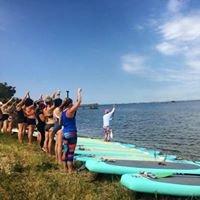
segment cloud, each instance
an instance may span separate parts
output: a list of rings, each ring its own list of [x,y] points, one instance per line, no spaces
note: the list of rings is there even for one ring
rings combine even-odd
[[[137,25],[135,25],[134,28],[135,30],[140,31],[144,30],[145,29],[143,25],[139,24]]]
[[[163,24],[160,25],[158,29],[162,39],[154,48],[162,54],[170,56],[174,56],[178,55],[183,57],[185,61],[185,66],[196,71],[200,69],[200,22],[199,24],[200,18],[200,13],[192,13],[194,14],[189,14],[186,16],[179,16],[169,20]]]
[[[164,67],[158,66],[159,63],[154,64],[154,66],[149,64],[148,62],[151,58],[145,55],[141,55],[129,54],[122,57],[122,69],[128,73],[155,81],[166,82],[174,82],[189,86],[196,84],[200,84],[200,18],[200,10],[191,11],[186,14],[181,13],[182,9],[187,6],[185,5],[190,1],[181,1],[169,0],[166,8],[167,12],[176,13],[172,15],[165,15],[158,17],[158,15],[155,21],[152,17],[149,22],[155,34],[160,36],[160,39],[154,45],[154,50],[158,52],[163,55],[168,64],[163,63]],[[158,56],[160,54],[152,54]]]
[[[193,41],[200,38],[200,25],[199,21],[200,19],[200,15],[199,13],[197,14],[190,15],[186,16],[183,16],[177,17],[169,21],[159,27],[160,32],[165,40],[175,40],[178,42],[188,42]]]
[[[188,65],[186,66],[188,66],[192,69],[198,72],[200,72],[200,59],[196,59],[196,60],[189,59],[186,64]]]
[[[139,55],[133,54],[128,54],[121,57],[122,66],[122,69],[127,72],[133,74],[138,74],[143,72],[145,68],[145,57]]]
[[[178,49],[177,46],[172,44],[172,43],[167,42],[163,42],[161,43],[157,45],[156,44],[156,49],[160,52],[166,55],[173,55],[179,51],[179,47]]]
[[[169,0],[167,6],[168,11],[174,13],[176,13],[180,11],[184,6],[184,4],[188,1],[180,0]]]

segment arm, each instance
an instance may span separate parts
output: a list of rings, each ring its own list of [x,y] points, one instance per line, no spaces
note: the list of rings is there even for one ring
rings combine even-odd
[[[115,107],[113,107],[113,108],[110,112],[106,114],[109,118],[111,118],[115,111]]]
[[[74,114],[80,106],[80,105],[82,101],[82,95],[81,94],[82,90],[80,87],[77,92],[77,100],[75,104],[74,102],[74,105],[67,111],[69,115],[70,116],[74,115]]]
[[[113,108],[110,113],[111,113],[111,116],[115,111],[115,107],[113,107]]]
[[[16,101],[14,101],[10,107],[12,108],[16,105]]]
[[[43,96],[42,93],[39,99],[39,100],[43,100]]]
[[[2,108],[6,107],[13,99],[15,97],[12,97],[12,98],[8,100],[5,104],[2,105]]]
[[[57,92],[55,92],[50,96],[54,99],[56,96]]]
[[[21,107],[25,101],[28,97],[29,96],[29,92],[27,92],[23,99],[16,105],[17,108]]]

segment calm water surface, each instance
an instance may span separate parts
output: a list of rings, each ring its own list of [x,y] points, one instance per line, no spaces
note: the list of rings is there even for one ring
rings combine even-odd
[[[117,105],[115,114],[112,123],[113,132],[115,141],[119,141],[134,144],[140,147],[155,148],[160,150],[165,153],[169,153],[184,158],[196,160],[200,160],[200,101],[186,101],[188,102],[164,103],[152,103],[130,104],[125,104]],[[77,123],[79,131],[79,134],[87,136],[103,137],[102,126],[102,118],[105,108],[112,108],[112,106],[99,106],[99,109],[93,110],[86,108],[80,108],[77,115]]]

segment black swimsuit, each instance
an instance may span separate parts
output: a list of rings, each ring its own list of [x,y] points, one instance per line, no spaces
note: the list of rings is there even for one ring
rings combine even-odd
[[[36,119],[34,118],[27,118],[27,125],[36,125]]]
[[[40,119],[40,114],[43,114],[43,111],[39,110],[36,111],[37,125],[36,126],[38,131],[40,132],[41,136],[41,140],[40,144],[41,148],[43,147],[45,139],[45,122]]]
[[[40,118],[40,114],[44,114],[43,113],[42,111],[37,111],[36,116],[38,122],[37,125],[37,129],[41,134],[45,133],[45,122],[43,122]]]
[[[45,131],[49,131],[50,129],[54,127],[54,123],[47,124],[47,122],[45,126]],[[53,114],[48,116],[46,117],[52,119],[53,119]]]
[[[9,114],[3,114],[2,117],[1,121],[2,120],[3,121],[8,120],[9,116]]]
[[[22,109],[19,111],[17,111],[17,123],[26,123],[27,122],[27,118],[26,118]]]

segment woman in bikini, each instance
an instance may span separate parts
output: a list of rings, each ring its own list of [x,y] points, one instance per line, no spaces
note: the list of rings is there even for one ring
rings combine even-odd
[[[32,140],[33,134],[36,124],[36,114],[35,109],[36,111],[36,105],[32,99],[31,98],[27,98],[25,101],[25,116],[27,117],[27,121],[28,135],[28,143],[29,145],[32,144]]]
[[[11,134],[12,133],[13,123],[15,115],[16,107],[16,101],[14,101],[8,108],[8,115],[9,113],[7,128],[7,133]]]
[[[2,104],[1,108],[2,114],[2,118],[3,124],[2,131],[3,133],[7,133],[8,125],[8,121],[9,115],[10,105],[12,101],[14,98],[13,96],[10,100]]]
[[[61,118],[62,110],[61,108],[63,104],[66,101],[62,102],[62,99],[58,98],[54,100],[54,102],[55,108],[53,112],[54,122],[54,127],[53,131],[54,135],[56,135],[55,152],[57,162],[60,164],[62,163],[62,133]]]
[[[37,138],[38,142],[39,143],[41,148],[43,148],[45,139],[45,117],[43,111],[45,107],[45,105],[43,101],[44,100],[39,100],[37,109],[36,110],[37,125],[36,126],[39,133]]]
[[[24,105],[26,100],[29,96],[29,92],[27,92],[23,99],[22,99],[18,101],[16,106],[17,116],[18,132],[18,139],[19,143],[22,143],[23,141],[23,139],[26,127],[27,119],[25,116],[24,111]]]
[[[55,107],[53,103],[53,99],[49,96],[45,99],[45,102],[46,106],[43,111],[45,119],[46,119],[45,132],[45,138],[43,150],[50,154],[50,156],[52,152],[53,136],[53,132],[54,122],[53,115],[53,111]]]

